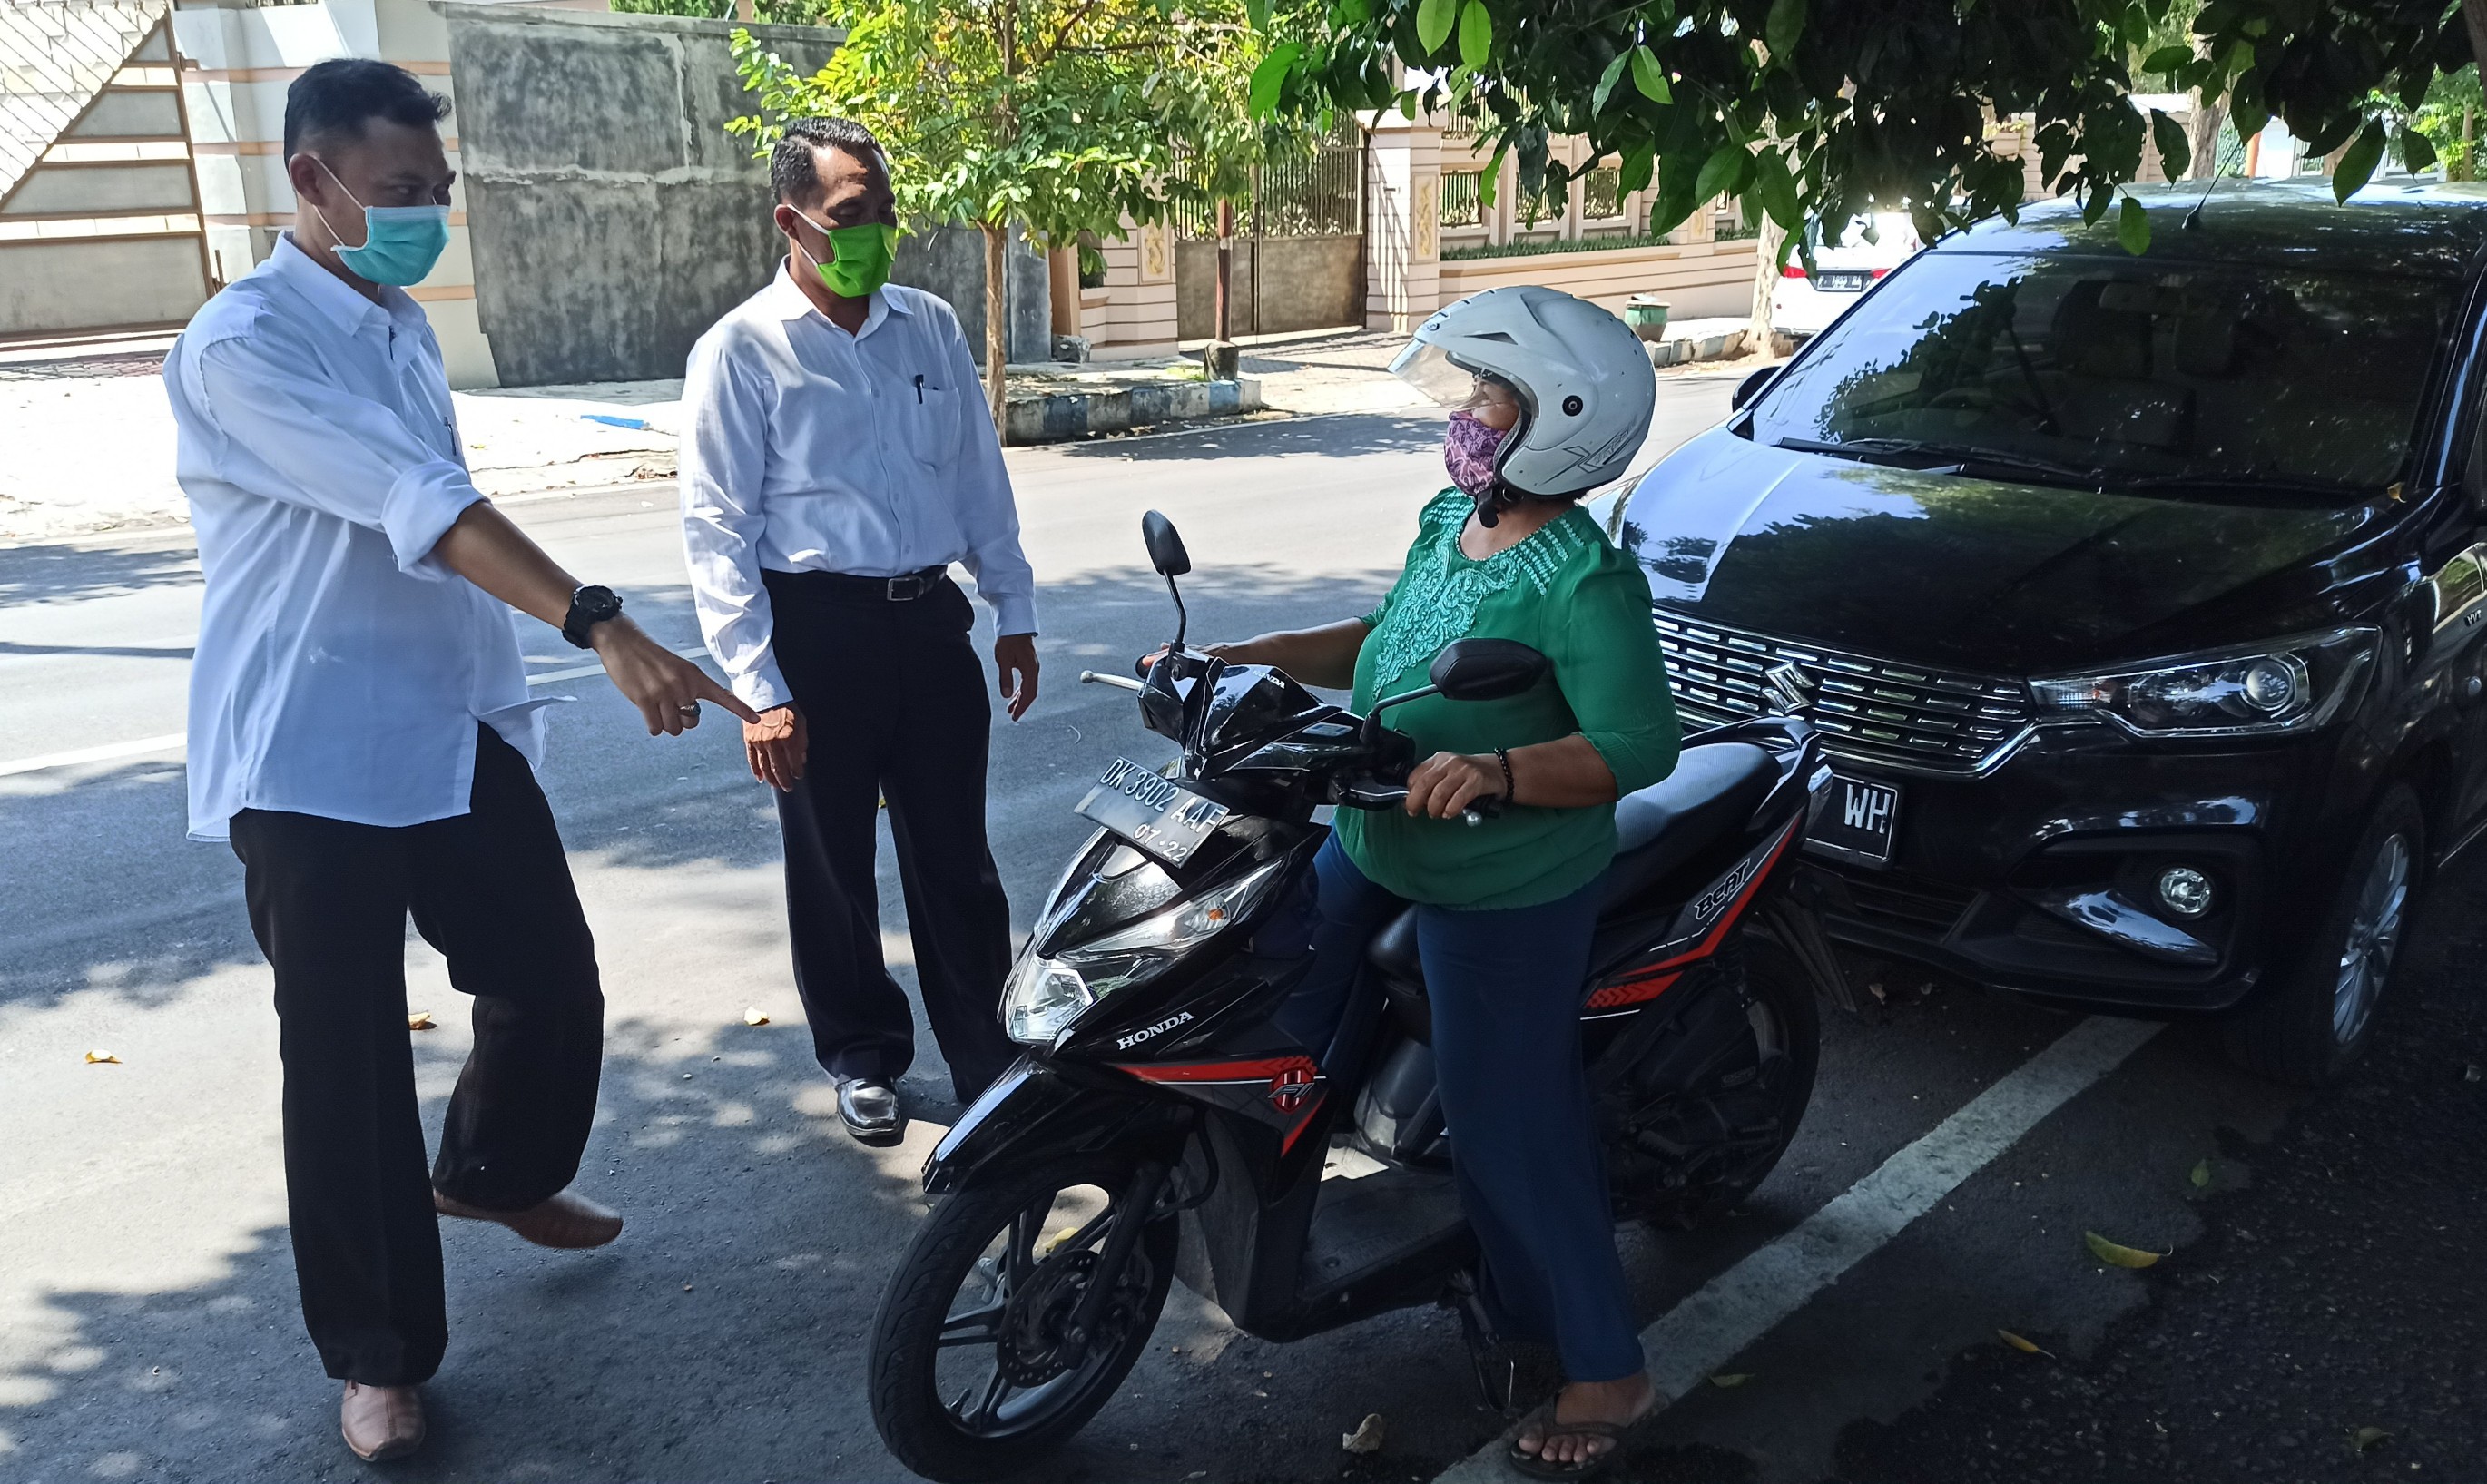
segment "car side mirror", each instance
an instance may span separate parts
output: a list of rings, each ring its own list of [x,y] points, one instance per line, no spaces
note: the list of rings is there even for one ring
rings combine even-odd
[[[1169,579],[1188,574],[1191,567],[1184,543],[1170,520],[1160,512],[1152,510],[1145,513],[1142,524],[1144,541],[1155,570]]]
[[[1759,395],[1770,383],[1782,368],[1778,366],[1769,366],[1757,370],[1749,374],[1740,381],[1731,399],[1731,410],[1740,411]]]
[[[1551,661],[1540,652],[1519,641],[1495,638],[1467,638],[1454,641],[1439,652],[1428,671],[1433,686],[1446,698],[1459,701],[1489,701],[1518,695],[1535,686],[1552,671]]]

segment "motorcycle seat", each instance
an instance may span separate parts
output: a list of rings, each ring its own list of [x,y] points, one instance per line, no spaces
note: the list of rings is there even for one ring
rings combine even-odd
[[[1723,742],[1688,748],[1667,779],[1625,797],[1616,803],[1617,853],[1603,882],[1602,912],[1610,913],[1646,891],[1746,820],[1775,782],[1778,768],[1769,752],[1751,743]],[[1394,1002],[1423,993],[1414,907],[1395,915],[1368,943],[1367,958],[1391,986]],[[1403,1022],[1413,1007],[1401,1003]]]
[[[1603,910],[1610,911],[1634,899],[1748,819],[1778,777],[1772,754],[1752,743],[1724,742],[1687,748],[1667,779],[1621,798],[1616,805],[1617,853],[1606,876]]]

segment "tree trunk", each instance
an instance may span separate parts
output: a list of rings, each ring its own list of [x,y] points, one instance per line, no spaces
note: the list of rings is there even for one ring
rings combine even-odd
[[[1746,350],[1765,354],[1772,354],[1774,336],[1774,296],[1780,274],[1779,255],[1787,235],[1776,219],[1765,211],[1756,247],[1756,264],[1752,285],[1749,322],[1746,337]]]
[[[2217,176],[2219,142],[2227,112],[2224,101],[2205,101],[2202,92],[2197,89],[2192,95],[2193,105],[2187,127],[2193,156],[2187,174],[2188,179],[2208,180]],[[2196,58],[2208,55],[2208,42],[2195,42]]]
[[[2217,172],[2220,136],[2227,115],[2224,102],[2205,102],[2197,90],[2194,95],[2194,107],[2188,123],[2189,140],[2193,154],[2186,180],[2210,180]]]
[[[1006,433],[1006,371],[1009,338],[1009,295],[1007,251],[1007,226],[982,225],[986,248],[986,298],[985,369],[989,406],[996,431]]]
[[[1216,266],[1213,339],[1222,342],[1232,341],[1231,291],[1232,244],[1234,230],[1234,209],[1232,201],[1220,200],[1216,206],[1216,228],[1217,235]]]

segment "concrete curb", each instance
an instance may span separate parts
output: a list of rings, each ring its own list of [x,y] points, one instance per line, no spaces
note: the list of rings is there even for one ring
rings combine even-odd
[[[1165,380],[1011,399],[1005,418],[1005,443],[1020,445],[1058,441],[1175,422],[1216,418],[1259,410],[1263,406],[1260,383],[1251,378],[1234,380],[1201,381]]]
[[[1748,331],[1745,327],[1716,333],[1669,334],[1665,339],[1647,343],[1652,366],[1660,368],[1698,361],[1728,359],[1741,355]]]

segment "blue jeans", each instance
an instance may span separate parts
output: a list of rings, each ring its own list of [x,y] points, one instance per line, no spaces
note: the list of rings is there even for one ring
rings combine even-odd
[[[1557,901],[1523,909],[1466,910],[1419,905],[1418,942],[1432,1014],[1433,1047],[1462,1203],[1484,1254],[1483,1296],[1504,1333],[1554,1346],[1571,1382],[1611,1381],[1638,1374],[1644,1363],[1614,1238],[1607,1176],[1581,1059],[1579,1019],[1600,882]],[[1346,1007],[1368,939],[1408,904],[1366,879],[1333,838],[1316,857],[1315,965],[1277,1018],[1306,1047],[1326,1050]]]

